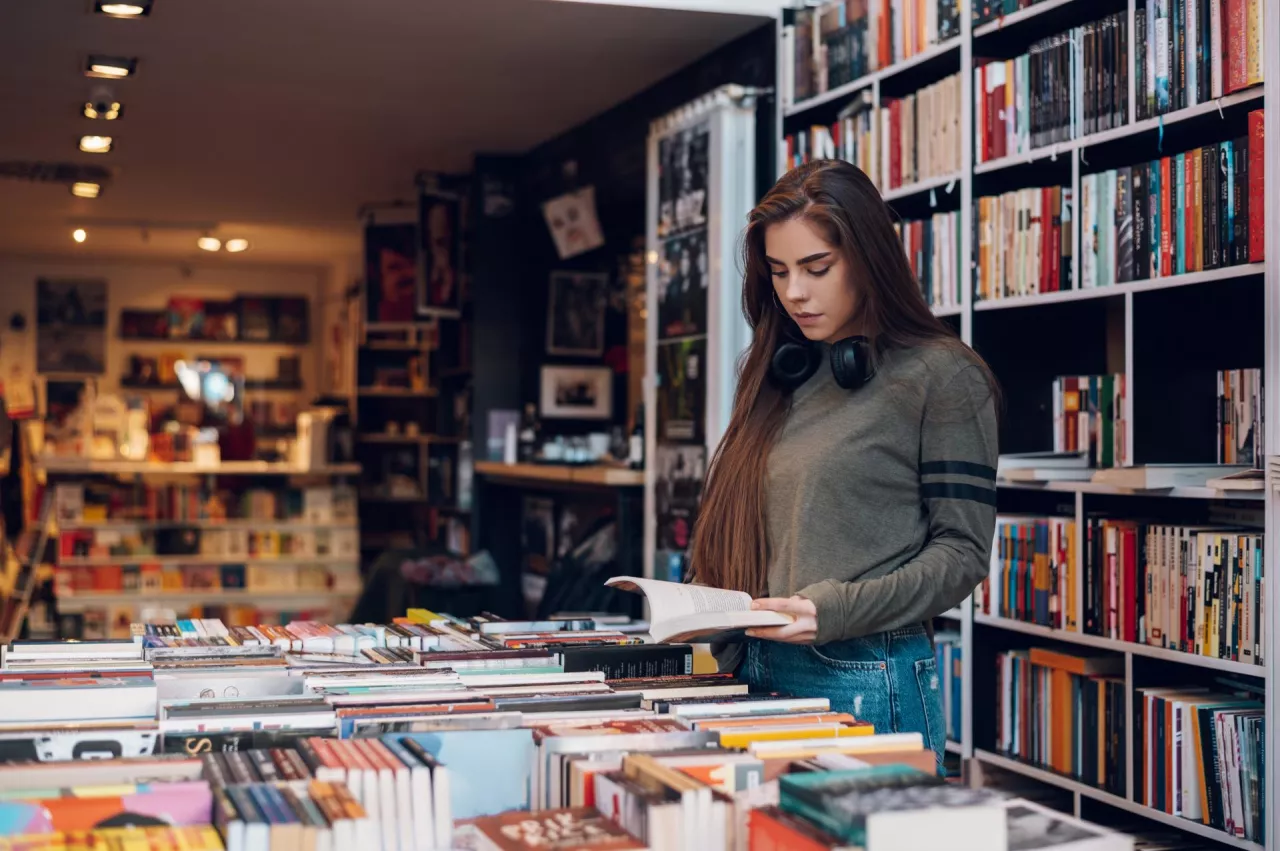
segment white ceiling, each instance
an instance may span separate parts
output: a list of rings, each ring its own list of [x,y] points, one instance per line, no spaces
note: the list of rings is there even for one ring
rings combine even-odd
[[[606,109],[762,23],[760,18],[723,11],[767,11],[767,0],[667,0],[595,3],[548,0],[158,0],[149,19],[118,20],[91,13],[92,0],[0,0],[0,159],[106,164],[117,174],[97,201],[75,200],[63,186],[0,179],[0,253],[42,254],[82,250],[103,254],[193,255],[194,230],[208,222],[220,236],[249,235],[256,260],[316,261],[353,254],[360,244],[356,211],[363,202],[408,196],[418,169],[466,172],[474,152],[522,152]],[[88,53],[138,57],[136,78],[110,83],[125,114],[118,122],[88,121],[78,111],[98,82],[81,75]],[[116,150],[104,156],[79,153],[75,145],[80,134],[112,134]],[[88,244],[72,247],[68,232],[80,222],[91,230]],[[716,12],[676,11],[680,5],[705,7]],[[152,223],[145,244],[139,223]]]

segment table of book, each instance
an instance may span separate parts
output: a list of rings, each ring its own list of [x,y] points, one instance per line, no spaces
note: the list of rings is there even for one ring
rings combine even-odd
[[[1098,849],[1131,849],[1132,839],[992,790],[971,789],[942,778],[921,734],[877,731],[818,696],[755,693],[731,674],[692,674],[692,647],[646,641],[646,624],[612,616],[568,616],[543,622],[513,622],[485,616],[464,620],[413,609],[390,625],[299,623],[230,628],[215,619],[136,624],[130,639],[77,642],[16,641],[4,649],[0,678],[0,848],[290,849],[605,848],[615,849],[930,848],[948,834],[967,836],[964,849],[1005,849],[1011,839],[1050,829],[1075,831]]]

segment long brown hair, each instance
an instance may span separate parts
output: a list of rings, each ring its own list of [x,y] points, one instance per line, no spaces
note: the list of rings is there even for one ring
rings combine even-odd
[[[765,256],[765,231],[772,225],[802,216],[818,228],[852,268],[861,325],[875,357],[891,349],[933,344],[964,347],[950,328],[930,311],[895,233],[889,209],[868,177],[857,167],[839,160],[820,160],[798,167],[784,175],[750,214],[744,242],[743,310],[754,335],[740,366],[731,419],[710,463],[692,541],[691,565],[697,581],[710,586],[745,591],[756,597],[767,594],[768,546],[764,513],[767,460],[790,407],[790,395],[768,379],[770,361],[781,340],[801,337],[793,321],[776,303],[771,271]]]

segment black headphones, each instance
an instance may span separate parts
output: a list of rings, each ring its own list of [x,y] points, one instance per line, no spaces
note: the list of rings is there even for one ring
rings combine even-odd
[[[802,343],[788,341],[779,345],[771,360],[769,376],[781,389],[790,392],[804,384],[821,367],[822,353],[820,344],[807,341]],[[854,391],[866,384],[875,374],[870,349],[870,341],[864,336],[852,336],[831,344],[829,360],[834,379],[839,386],[847,390]]]

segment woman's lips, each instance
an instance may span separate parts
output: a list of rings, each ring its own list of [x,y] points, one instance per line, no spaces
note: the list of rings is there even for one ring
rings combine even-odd
[[[797,324],[804,326],[810,326],[818,323],[822,319],[822,314],[814,313],[796,313],[792,315]]]

